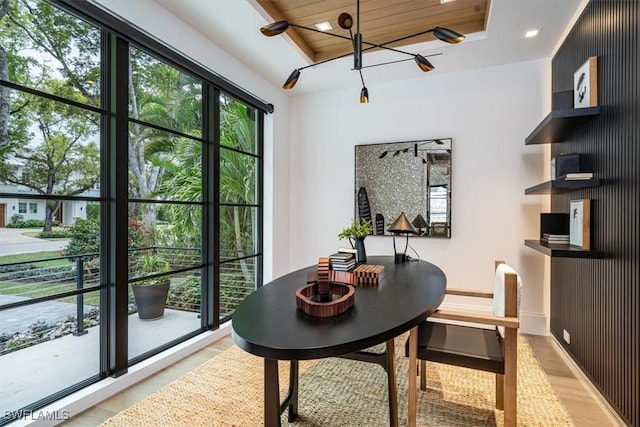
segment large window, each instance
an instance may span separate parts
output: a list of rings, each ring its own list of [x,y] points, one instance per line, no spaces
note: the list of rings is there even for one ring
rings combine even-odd
[[[1,425],[107,376],[121,374],[129,366],[229,319],[239,302],[262,283],[262,121],[267,105],[144,35],[122,25],[88,2],[60,0],[8,0],[6,10],[0,7],[0,204],[15,207],[0,228],[0,241],[6,227],[27,229],[24,241],[4,246],[0,258],[0,413]]]

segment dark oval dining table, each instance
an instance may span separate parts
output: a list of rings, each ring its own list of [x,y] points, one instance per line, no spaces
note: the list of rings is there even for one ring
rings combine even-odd
[[[324,318],[310,316],[297,308],[295,291],[306,284],[308,272],[318,268],[313,266],[298,270],[274,280],[255,291],[239,304],[232,318],[232,333],[235,343],[245,351],[264,358],[264,426],[281,426],[280,415],[288,407],[290,422],[296,418],[298,398],[297,381],[299,360],[316,359],[331,357],[344,357],[371,362],[363,349],[386,342],[386,361],[382,365],[387,369],[389,385],[390,425],[397,425],[397,405],[394,413],[392,401],[396,401],[395,378],[393,360],[393,339],[410,330],[409,391],[409,425],[415,425],[416,407],[416,376],[417,326],[436,310],[443,300],[446,286],[446,277],[440,268],[426,261],[418,260],[395,264],[393,256],[369,256],[366,264],[384,265],[384,277],[377,286],[360,286],[356,287],[353,307],[340,315]],[[278,389],[277,360],[291,360],[289,394],[281,404]]]

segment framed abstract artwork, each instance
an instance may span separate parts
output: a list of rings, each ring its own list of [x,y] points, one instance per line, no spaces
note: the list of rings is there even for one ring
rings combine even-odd
[[[569,216],[570,245],[576,247],[583,249],[590,249],[590,219],[591,201],[588,199],[583,199],[579,200],[571,200]]]
[[[597,72],[597,56],[592,56],[575,71],[574,76],[574,108],[584,108],[593,107],[598,105]]]

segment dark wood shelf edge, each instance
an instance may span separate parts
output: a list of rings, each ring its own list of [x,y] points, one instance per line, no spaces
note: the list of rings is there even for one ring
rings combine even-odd
[[[593,259],[602,257],[601,252],[593,250],[587,250],[574,247],[567,245],[547,245],[537,240],[525,240],[525,246],[552,257],[584,258],[589,258]]]
[[[562,109],[551,111],[525,139],[525,145],[542,144],[560,142],[571,132],[578,126],[590,119],[600,114],[600,106],[595,107]]]
[[[600,186],[602,182],[600,178],[592,178],[594,179],[582,180],[551,180],[525,189],[525,195],[544,194],[557,194],[577,190],[583,188],[587,188]]]

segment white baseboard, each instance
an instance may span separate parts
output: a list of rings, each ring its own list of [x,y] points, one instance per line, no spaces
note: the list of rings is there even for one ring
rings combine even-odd
[[[127,373],[117,378],[107,378],[80,390],[43,408],[35,411],[10,424],[12,426],[30,426],[47,427],[54,426],[74,416],[131,386],[224,337],[231,333],[231,322],[227,322],[216,330],[203,333],[135,365],[129,369]]]
[[[544,313],[521,311],[520,314],[520,333],[546,336],[550,335],[547,325],[547,318]],[[460,304],[443,302],[439,308],[458,311],[466,311],[479,314],[491,314],[493,308],[489,307],[467,304]]]

